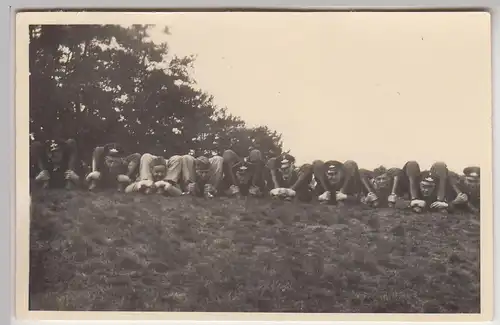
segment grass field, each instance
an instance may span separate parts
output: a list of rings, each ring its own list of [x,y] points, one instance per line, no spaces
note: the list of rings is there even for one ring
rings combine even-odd
[[[53,191],[33,195],[33,212],[31,224],[30,285],[30,310],[124,311],[301,312],[475,313],[480,312],[479,265],[479,217],[467,214],[415,214],[407,211],[390,209],[373,210],[360,206],[337,207],[274,201],[262,199],[234,199],[220,198],[209,200],[188,197],[172,198],[114,193],[97,193]]]

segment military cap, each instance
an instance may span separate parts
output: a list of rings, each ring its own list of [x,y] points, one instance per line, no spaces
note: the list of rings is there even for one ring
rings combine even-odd
[[[472,177],[479,177],[480,175],[480,167],[474,166],[465,167],[463,171],[464,175]]]

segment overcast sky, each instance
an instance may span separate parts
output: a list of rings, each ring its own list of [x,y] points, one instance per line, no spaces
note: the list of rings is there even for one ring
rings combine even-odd
[[[484,143],[491,135],[490,106],[490,60],[489,17],[483,14],[459,13],[201,13],[174,13],[164,19],[172,35],[163,34],[164,26],[157,25],[151,36],[156,41],[167,41],[172,52],[179,55],[197,54],[193,74],[200,88],[215,96],[216,104],[228,107],[230,112],[241,117],[250,125],[265,124],[283,134],[284,146],[291,149],[300,164],[316,159],[356,160],[361,168],[373,168],[381,164],[391,167],[400,167],[408,160],[418,160],[423,168],[428,168],[433,161],[444,160],[451,168],[460,170],[467,165],[477,165],[486,148]]]

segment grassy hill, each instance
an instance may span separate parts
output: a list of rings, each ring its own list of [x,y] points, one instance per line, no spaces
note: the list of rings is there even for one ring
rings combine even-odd
[[[388,209],[373,210],[360,206],[336,207],[265,200],[220,198],[208,200],[189,197],[171,198],[105,192],[101,193],[52,191],[33,195],[33,212],[31,225],[30,308],[34,310],[58,310],[181,311],[340,312],[389,312],[393,313],[426,312],[479,313],[479,218],[468,214],[415,214],[407,211]]]

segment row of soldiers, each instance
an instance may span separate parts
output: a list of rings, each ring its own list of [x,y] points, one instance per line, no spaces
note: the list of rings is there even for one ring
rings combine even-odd
[[[68,140],[50,140],[45,143],[33,142],[30,147],[31,177],[35,185],[44,188],[83,188],[93,191],[100,188],[113,188],[126,193],[140,192],[147,194],[156,193],[173,197],[187,195],[211,197],[220,196],[264,196],[304,202],[318,201],[322,203],[333,204],[352,201],[361,202],[371,207],[394,207],[398,198],[409,201],[408,207],[417,212],[425,210],[437,210],[448,211],[458,209],[465,209],[479,214],[480,204],[480,168],[475,166],[465,167],[462,176],[449,170],[444,162],[435,162],[429,170],[422,170],[416,161],[409,161],[401,168],[386,168],[382,166],[373,170],[360,169],[355,161],[318,160],[299,166],[295,166],[295,158],[288,153],[266,160],[258,149],[251,149],[246,157],[241,157],[231,150],[224,151],[222,155],[196,157],[192,154],[176,155],[167,158],[150,154],[128,153],[116,142],[95,148],[90,169],[80,160],[76,140]]]

